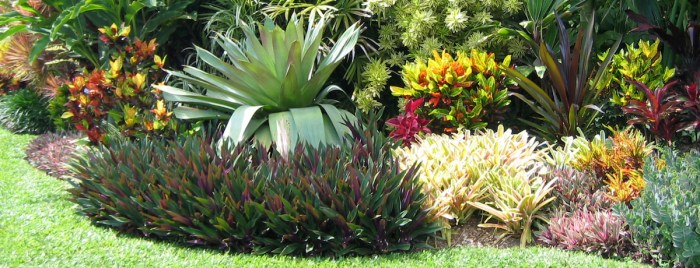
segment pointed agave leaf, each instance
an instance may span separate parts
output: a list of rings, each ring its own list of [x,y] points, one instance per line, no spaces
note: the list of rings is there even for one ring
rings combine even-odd
[[[348,127],[342,123],[346,120],[346,119],[353,122],[356,122],[356,118],[351,114],[347,112],[343,113],[340,111],[345,111],[339,109],[332,105],[328,104],[318,104],[325,112],[325,113],[329,118],[332,124],[339,139],[342,140],[349,131]]]
[[[253,79],[268,74],[264,72],[258,72],[251,76],[248,72],[225,62],[209,52],[198,47],[195,47],[199,58],[209,65],[213,67],[227,77],[229,81],[239,82],[238,85],[238,89],[243,92],[249,92],[262,93],[266,98],[271,99],[274,97],[269,95],[268,90],[263,90],[267,88],[273,88],[278,85],[278,81],[275,76],[270,76],[258,79]],[[256,94],[252,94],[253,98]]]
[[[234,95],[244,103],[250,105],[275,105],[275,101],[243,85],[235,80],[230,80],[222,78],[216,75],[210,74],[196,68],[187,67],[182,70],[194,77],[203,81],[207,81],[221,89],[225,92],[230,92],[231,95]]]
[[[257,38],[252,29],[252,28],[243,22],[241,22],[241,29],[244,33],[246,37],[244,43],[246,48],[244,52],[248,59],[252,61],[254,60],[257,61],[269,71],[275,70],[274,61],[270,52],[265,49],[260,40],[264,40],[267,39],[268,32],[261,26],[259,31],[260,39]]]
[[[318,106],[310,106],[312,107],[290,109],[290,112],[294,120],[300,141],[309,143],[316,148],[319,143],[324,144],[326,143],[326,129],[318,126],[324,125],[324,118],[323,114]]]
[[[241,106],[235,110],[230,119],[223,134],[223,137],[228,138],[233,142],[233,146],[244,140],[248,138],[245,135],[251,121],[251,120],[258,110],[262,109],[262,106]],[[259,127],[259,125],[253,127]]]
[[[226,113],[222,113],[215,110],[205,110],[184,106],[179,106],[174,109],[173,112],[176,117],[183,120],[199,120],[222,119],[229,119],[231,115]]]
[[[228,101],[217,98],[208,97],[197,93],[187,91],[169,86],[163,85],[155,85],[153,86],[160,90],[164,93],[163,95],[166,100],[169,101],[184,103],[205,105],[214,108],[225,111],[233,111],[242,104]]]
[[[234,103],[243,104],[241,98],[236,94],[229,91],[223,89],[207,81],[188,75],[188,74],[176,71],[169,71],[168,73],[173,76],[181,79],[199,87],[206,90],[207,96],[217,98],[221,98],[227,101],[234,102]],[[185,66],[184,69],[193,68],[195,67]]]
[[[297,144],[299,136],[295,134],[299,133],[295,124],[294,119],[290,112],[286,111],[282,112],[273,113],[269,115],[269,122],[268,122],[270,130],[271,138],[273,141],[277,142],[281,140],[288,144],[287,145]],[[285,145],[277,143],[278,148]]]

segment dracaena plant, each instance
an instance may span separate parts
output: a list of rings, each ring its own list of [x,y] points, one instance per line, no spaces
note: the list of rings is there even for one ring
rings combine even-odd
[[[205,92],[201,94],[182,89],[163,85],[156,87],[164,92],[167,100],[189,105],[177,107],[174,112],[177,118],[200,120],[218,118],[230,119],[222,138],[232,140],[234,145],[251,137],[268,146],[275,140],[279,147],[283,142],[293,145],[302,140],[312,145],[337,143],[348,129],[342,124],[342,118],[354,118],[351,114],[334,106],[333,101],[326,98],[330,92],[342,90],[337,86],[324,86],[333,71],[352,50],[359,36],[360,28],[356,23],[340,36],[331,50],[323,57],[319,52],[325,21],[309,22],[307,31],[303,30],[303,21],[294,18],[284,30],[268,19],[264,25],[259,25],[259,39],[255,34],[253,28],[241,21],[241,27],[247,38],[243,41],[235,41],[219,35],[217,40],[225,52],[226,61],[201,48],[196,48],[198,58],[218,71],[219,74],[208,73],[187,65],[182,72],[170,71],[172,75],[198,87]],[[315,61],[320,55],[321,61]]]
[[[629,18],[638,24],[637,28],[632,29],[632,31],[646,31],[652,34],[665,43],[672,50],[674,55],[680,58],[680,64],[677,65],[678,69],[678,76],[687,83],[696,82],[700,82],[700,44],[697,42],[700,37],[700,25],[696,22],[691,21],[687,23],[687,27],[685,31],[676,25],[669,23],[666,27],[653,24],[645,17],[630,10],[625,11]]]
[[[596,104],[598,94],[594,89],[612,58],[612,53],[605,58],[596,72],[590,63],[593,58],[592,50],[595,21],[595,13],[591,13],[588,25],[583,25],[579,28],[576,41],[571,49],[569,33],[560,17],[557,15],[558,32],[561,55],[557,57],[544,41],[540,41],[538,48],[538,60],[546,67],[544,87],[538,85],[524,75],[513,69],[507,68],[500,68],[510,77],[527,93],[529,97],[519,93],[511,93],[527,104],[539,115],[538,122],[526,120],[521,120],[532,128],[541,136],[551,141],[555,141],[559,137],[576,135],[578,127],[586,132],[593,121],[601,110]],[[615,51],[620,44],[620,38],[610,50]]]
[[[681,100],[677,98],[676,93],[672,92],[672,87],[676,85],[678,81],[674,81],[666,84],[662,87],[652,89],[646,85],[635,81],[630,82],[644,92],[647,100],[631,100],[626,106],[622,108],[624,113],[630,115],[632,118],[628,120],[628,124],[637,124],[646,127],[655,136],[662,139],[668,143],[671,143],[675,134],[686,125],[681,119],[680,114],[682,111],[683,104]]]

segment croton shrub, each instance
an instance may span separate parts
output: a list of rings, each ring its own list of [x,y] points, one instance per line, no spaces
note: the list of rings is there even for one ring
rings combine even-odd
[[[404,98],[406,103],[406,116],[416,116],[420,123],[435,133],[456,133],[459,128],[472,129],[484,128],[490,124],[494,125],[502,120],[502,116],[510,102],[508,98],[508,87],[509,81],[499,68],[501,64],[508,66],[510,62],[510,56],[506,56],[502,63],[496,62],[494,54],[471,49],[471,53],[457,52],[456,57],[446,52],[439,53],[433,50],[433,58],[426,61],[418,60],[403,67],[402,76],[405,87],[391,87],[392,94]],[[403,124],[393,124],[398,133],[409,127]],[[403,135],[403,139],[412,139],[411,135]]]
[[[199,138],[184,138],[181,142],[144,139],[137,141],[122,139],[94,149],[72,164],[78,184],[71,191],[80,211],[98,224],[110,226],[121,231],[183,241],[190,244],[212,246],[230,250],[263,253],[306,255],[360,255],[412,250],[428,246],[423,244],[440,228],[430,221],[428,210],[424,209],[425,195],[418,180],[416,166],[401,169],[390,151],[397,146],[390,142],[373,127],[358,127],[348,124],[352,135],[340,146],[298,146],[290,155],[282,155],[265,147],[246,144],[218,147],[210,140]]]
[[[163,133],[174,127],[174,121],[170,121],[171,113],[167,109],[159,91],[152,88],[151,84],[162,78],[164,59],[155,54],[156,48],[156,40],[144,41],[137,39],[132,42],[129,38],[130,28],[113,25],[101,29],[100,41],[112,48],[109,63],[109,68],[98,68],[88,73],[76,76],[68,86],[68,101],[65,105],[66,111],[61,115],[65,119],[70,119],[77,130],[86,133],[92,143],[97,143],[103,140],[106,129],[106,124],[110,123],[117,126],[123,135],[130,137],[139,136],[150,133]]]

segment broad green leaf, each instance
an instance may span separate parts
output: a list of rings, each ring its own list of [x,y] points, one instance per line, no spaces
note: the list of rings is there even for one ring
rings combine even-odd
[[[301,142],[306,142],[315,147],[319,145],[319,143],[324,144],[326,143],[326,130],[320,126],[324,126],[324,117],[318,105],[305,108],[298,108],[290,109],[290,112],[293,118]]]
[[[224,131],[223,136],[228,138],[232,140],[233,144],[235,145],[247,138],[245,135],[250,122],[253,117],[263,106],[240,106],[235,110],[230,119]]]

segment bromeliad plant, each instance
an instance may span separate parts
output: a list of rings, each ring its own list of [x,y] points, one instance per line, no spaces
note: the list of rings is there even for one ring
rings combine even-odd
[[[416,114],[416,110],[424,103],[424,99],[420,98],[420,99],[411,100],[406,105],[404,114],[398,115],[397,117],[387,120],[386,124],[395,128],[388,136],[392,138],[402,140],[404,146],[410,146],[410,144],[416,141],[417,135],[431,133],[431,130],[427,126],[430,121]]]
[[[86,133],[91,142],[95,144],[102,141],[108,123],[118,126],[122,134],[131,137],[139,137],[150,133],[157,134],[163,134],[174,128],[174,121],[170,121],[172,112],[168,111],[158,91],[151,88],[150,84],[161,78],[164,59],[155,54],[156,46],[156,40],[143,41],[136,39],[132,44],[128,38],[130,27],[112,26],[99,29],[103,34],[100,39],[107,46],[112,47],[115,52],[111,55],[110,68],[106,70],[97,68],[88,74],[76,76],[68,87],[69,95],[66,105],[67,111],[63,113],[62,118],[71,120],[77,130]]]
[[[421,164],[420,172],[427,198],[426,205],[432,208],[434,218],[443,224],[443,236],[450,240],[450,226],[465,221],[478,209],[485,211],[492,218],[498,219],[503,224],[486,223],[479,226],[500,228],[506,231],[503,235],[514,234],[521,234],[521,246],[531,241],[531,226],[538,219],[543,219],[544,208],[555,198],[548,196],[553,182],[544,181],[540,173],[545,171],[545,155],[548,150],[540,148],[543,144],[539,143],[525,132],[514,134],[500,126],[497,131],[487,130],[471,134],[470,132],[441,135],[430,134],[418,139],[417,143],[409,147],[399,148],[394,151],[404,168],[416,162]]]
[[[205,93],[201,94],[183,89],[161,85],[155,87],[164,92],[167,100],[189,105],[177,107],[174,111],[176,117],[183,119],[203,120],[217,118],[230,119],[222,139],[231,139],[234,145],[252,138],[268,146],[274,141],[279,146],[291,144],[290,148],[300,141],[316,146],[320,144],[337,144],[348,129],[342,123],[342,118],[354,118],[351,114],[335,107],[327,97],[330,92],[342,90],[337,86],[323,87],[333,71],[352,50],[358,38],[360,29],[356,23],[342,34],[328,53],[322,56],[319,52],[325,20],[309,23],[307,31],[303,31],[303,21],[294,18],[284,30],[268,19],[264,25],[259,25],[259,40],[255,35],[251,26],[240,23],[247,40],[240,42],[234,41],[222,36],[218,36],[218,42],[225,51],[225,56],[229,63],[201,48],[196,47],[198,58],[218,71],[221,75],[208,73],[187,65],[182,72],[170,71],[172,75],[196,86]],[[321,55],[321,61],[315,61]]]
[[[433,50],[433,58],[426,62],[421,60],[405,65],[402,74],[405,87],[391,87],[392,94],[412,100],[423,99],[427,100],[426,104],[416,110],[418,116],[431,119],[427,127],[436,133],[455,133],[458,128],[477,129],[499,122],[509,103],[507,86],[510,82],[501,69],[507,68],[510,63],[510,56],[506,56],[500,66],[496,61],[494,53],[489,53],[472,50],[470,54],[458,52],[456,58],[445,52],[441,54]]]
[[[603,61],[596,72],[591,65],[594,30],[595,13],[591,13],[588,25],[581,26],[572,50],[569,35],[562,19],[557,15],[559,41],[561,56],[557,57],[544,41],[540,41],[538,48],[538,59],[546,68],[545,82],[546,87],[542,87],[514,69],[500,68],[511,78],[528,94],[530,98],[518,93],[512,93],[526,103],[540,116],[538,122],[526,120],[521,120],[532,128],[540,135],[550,141],[557,141],[560,137],[576,135],[579,128],[586,132],[598,114],[602,112],[596,104],[598,93],[595,89],[612,58],[613,54],[609,54]],[[620,38],[610,50],[615,51],[620,44]]]

